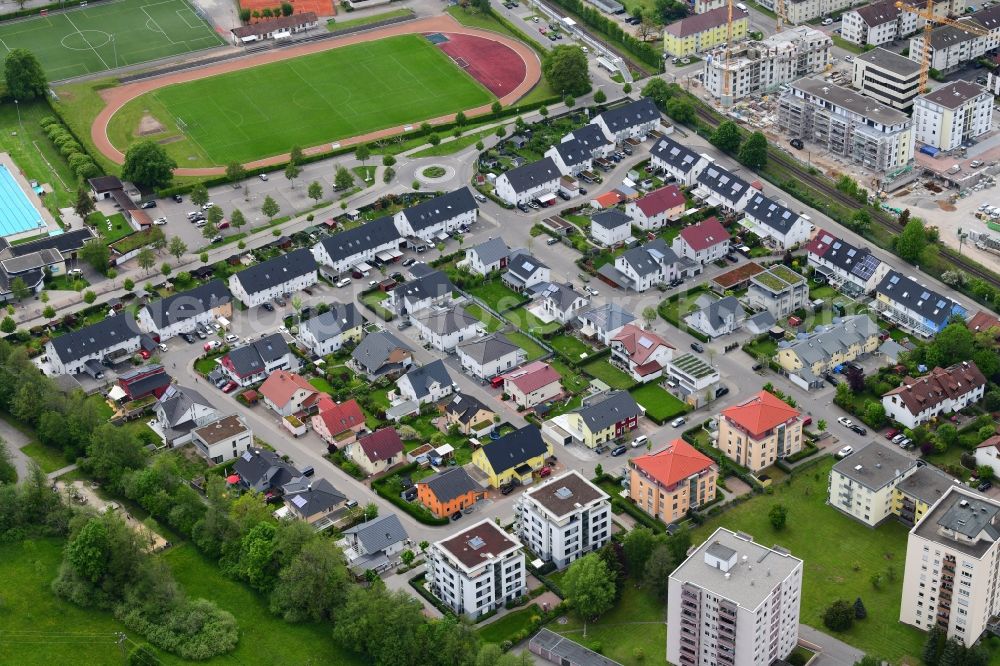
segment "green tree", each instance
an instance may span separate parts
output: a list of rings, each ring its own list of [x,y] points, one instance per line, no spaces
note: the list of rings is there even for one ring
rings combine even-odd
[[[739,161],[745,165],[752,169],[758,170],[764,167],[767,161],[767,138],[760,132],[755,130],[739,149]]]
[[[549,111],[547,107],[548,106],[541,106],[538,110],[539,114],[544,118],[548,116],[549,115]]]
[[[436,133],[431,133],[427,138],[429,144],[433,146],[439,145],[441,141],[440,136]]]
[[[199,182],[194,185],[191,190],[190,195],[191,202],[198,207],[204,206],[209,200],[209,194],[205,185]]]
[[[154,140],[145,140],[130,145],[126,151],[121,173],[122,179],[130,181],[141,187],[160,188],[170,185],[173,175],[173,170],[177,168],[177,164],[167,153],[165,148]]]
[[[0,322],[0,332],[7,334],[13,333],[17,329],[16,323],[12,317],[8,315]]]
[[[123,283],[123,287],[125,290],[130,292],[134,289],[135,285],[134,281],[130,278],[126,278]]]
[[[874,657],[869,655],[865,655],[861,660],[855,662],[854,666],[882,666],[883,660],[877,657]]]
[[[301,168],[295,163],[290,161],[285,167],[284,174],[286,178],[290,183],[293,190],[295,186],[294,181],[301,173]]]
[[[770,510],[768,515],[769,521],[773,528],[778,531],[783,530],[786,525],[788,512],[786,507],[782,504],[775,504]]]
[[[188,249],[186,244],[179,236],[175,236],[170,239],[168,252],[178,261]]]
[[[270,610],[288,622],[328,622],[332,620],[335,612],[345,603],[351,580],[340,552],[332,542],[326,539],[313,539],[305,544],[289,565],[282,569],[270,597]]]
[[[391,167],[387,167],[383,173],[383,181],[387,184],[391,182],[395,176],[395,170]]]
[[[456,113],[455,120],[456,125],[461,126],[459,127],[466,125],[468,121],[466,116],[463,111],[458,111],[460,112]]]
[[[491,106],[491,112],[494,116],[499,114],[502,110],[502,106],[499,101],[495,101]]]
[[[289,157],[289,162],[293,163],[297,165],[301,165],[304,161],[304,153],[300,146],[296,146],[291,147]]]
[[[261,208],[261,212],[271,220],[280,212],[280,208],[277,202],[269,195],[266,196]]]
[[[219,232],[218,225],[208,220],[205,225],[202,226],[201,231],[203,237],[210,240],[215,238]]]
[[[281,15],[286,17],[290,16],[294,13],[294,9],[293,5],[289,2],[285,1],[280,4]]]
[[[603,104],[607,101],[607,97],[603,90],[604,89],[598,89],[595,93],[593,99],[596,104]]]
[[[341,165],[337,167],[335,174],[334,185],[336,190],[341,191],[349,189],[354,185],[354,178],[352,175],[344,166]]]
[[[542,65],[544,77],[554,91],[560,95],[580,96],[585,94],[590,90],[591,86],[588,62],[586,55],[579,46],[571,45],[558,45],[545,54]]]
[[[44,308],[43,312],[43,316],[47,319],[53,319],[56,314],[56,310],[50,304]]]
[[[382,156],[382,162],[383,166],[388,167],[393,167],[396,163],[396,158],[392,155],[386,155]]]
[[[13,279],[10,283],[10,289],[12,294],[19,302],[30,295],[31,291],[24,279],[18,276]]]
[[[871,400],[865,404],[864,421],[874,428],[878,429],[884,426],[887,422],[887,418],[886,411],[881,401]]]
[[[852,604],[845,600],[837,600],[826,609],[823,614],[823,622],[826,627],[832,631],[841,632],[850,629],[854,621],[854,609]]]
[[[742,139],[738,126],[733,121],[723,121],[716,129],[709,140],[717,147],[725,152],[736,155],[739,150]]]
[[[161,266],[161,272],[164,276],[168,276],[172,273],[172,268],[168,263],[164,262]]]
[[[152,237],[150,241],[151,246],[155,251],[160,252],[168,247],[168,242],[166,236],[157,228],[152,229]]]
[[[233,228],[234,228],[238,231],[240,228],[246,224],[246,220],[244,215],[240,209],[234,209],[230,216],[230,222]]]
[[[575,104],[575,98],[570,95],[566,95],[563,99],[564,105],[568,108],[572,108]]]
[[[97,271],[102,274],[106,274],[109,269],[110,255],[110,249],[99,239],[94,239],[86,242],[80,251],[80,258],[91,266]]]
[[[93,290],[88,290],[84,292],[83,299],[87,304],[91,304],[95,302],[96,298],[96,294]]]
[[[226,177],[235,187],[237,183],[247,177],[247,171],[241,163],[235,161],[228,164],[226,168]]]
[[[147,275],[149,270],[155,263],[155,257],[153,251],[149,248],[143,248],[136,257],[137,265],[144,270]]]
[[[821,432],[825,432],[827,428],[828,425],[826,420],[824,419],[820,419],[817,423],[817,429]]]
[[[668,116],[678,123],[687,124],[694,124],[696,117],[694,108],[688,100],[681,98],[675,98],[668,101],[666,105],[666,112]]]
[[[607,566],[597,553],[591,553],[573,562],[570,566],[563,580],[563,588],[577,611],[585,621],[597,618],[612,607],[615,597],[615,583]]]
[[[925,666],[936,666],[941,655],[946,637],[943,631],[936,625],[929,630],[922,651],[921,656],[921,660]]]
[[[647,327],[647,328],[652,326],[653,322],[655,322],[657,318],[657,312],[655,308],[651,306],[646,306],[642,311],[642,317]]]
[[[367,161],[371,156],[371,150],[367,144],[360,144],[355,151],[355,155],[356,159],[361,162],[363,167],[365,166]]]
[[[86,219],[89,215],[95,211],[95,204],[86,188],[81,185],[78,189],[76,199],[74,206],[75,211],[82,219]]]
[[[651,98],[657,105],[660,109],[666,111],[668,102],[677,95],[680,90],[678,86],[669,84],[661,78],[651,78],[642,90],[642,96]]]
[[[631,84],[626,82],[623,86],[623,92],[627,95],[631,93],[633,88]]]
[[[657,544],[655,536],[650,529],[643,527],[636,527],[627,533],[622,543],[624,553],[629,570],[634,578],[639,579],[639,575],[645,571],[645,567]]]
[[[16,48],[9,51],[4,61],[5,79],[8,97],[18,101],[30,101],[36,99],[43,99],[47,96],[48,83],[42,66],[31,51],[21,48]]]
[[[309,184],[307,191],[308,196],[318,203],[323,195],[323,187],[318,181],[314,181]]]
[[[923,223],[919,218],[911,218],[904,227],[902,232],[894,238],[894,248],[899,256],[910,263],[915,263],[919,261],[927,242],[926,234]]]

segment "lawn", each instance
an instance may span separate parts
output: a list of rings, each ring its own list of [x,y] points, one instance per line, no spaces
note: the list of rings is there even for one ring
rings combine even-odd
[[[50,81],[56,81],[223,45],[224,41],[192,8],[185,0],[163,0],[156,2],[141,0],[121,0],[55,14],[0,24],[0,43],[3,47],[2,55],[15,48],[27,48],[38,58]]]
[[[467,290],[473,295],[479,298],[493,310],[501,314],[505,309],[512,308],[524,302],[526,299],[516,292],[506,286],[499,280],[495,280]]]
[[[470,303],[464,306],[466,311],[471,315],[483,322],[486,326],[488,332],[494,332],[500,329],[504,326],[504,322],[497,318],[477,304]]]
[[[560,359],[554,358],[548,361],[552,368],[556,370],[561,376],[563,388],[572,393],[579,393],[586,389],[590,384],[590,380],[573,369]]]
[[[380,304],[388,298],[388,294],[380,290],[374,290],[361,297],[361,301],[372,308],[378,316],[387,321],[391,320],[394,316],[393,313]]]
[[[366,16],[359,18],[340,20],[332,19],[328,19],[326,26],[329,32],[338,32],[346,29],[375,23],[395,18],[406,16],[413,16],[413,12],[410,8],[405,8],[382,13]]]
[[[121,213],[116,213],[108,217],[99,211],[93,213],[87,217],[87,223],[95,229],[105,243],[109,245],[135,232],[135,230],[130,226]],[[110,222],[110,230],[107,224]]]
[[[524,306],[508,312],[505,316],[518,328],[523,331],[527,331],[537,335],[542,335],[557,331],[562,325],[556,320],[546,323],[527,310],[527,306]]]
[[[526,334],[518,331],[515,331],[504,334],[509,340],[526,351],[527,356],[526,360],[529,361],[535,360],[545,355],[545,350]]]
[[[593,348],[574,336],[566,335],[560,335],[552,338],[549,343],[553,348],[571,360],[578,362],[594,351]]]
[[[81,277],[72,277],[64,274],[53,276],[45,281],[45,289],[50,290],[81,291],[90,284],[87,280]]]
[[[604,382],[614,389],[628,390],[637,383],[626,373],[612,366],[605,360],[601,359],[582,366],[582,370],[589,375]]]
[[[180,135],[181,140],[168,144],[171,153],[186,166],[216,165],[236,161],[247,162],[287,151],[291,145],[310,146],[450,114],[489,103],[494,97],[472,77],[458,70],[450,59],[422,36],[403,35],[339,48],[162,88],[131,101],[112,118],[109,136],[123,149],[123,136],[134,138],[136,131],[136,109],[148,109],[171,135]],[[385,104],[385,91],[392,91],[393,104]],[[296,115],[298,122],[286,122],[290,112]]]
[[[68,466],[73,463],[65,457],[62,452],[37,442],[31,442],[21,448],[21,451],[37,463],[41,470],[47,474]]]
[[[415,158],[426,157],[431,157],[451,155],[477,143],[486,137],[494,134],[494,129],[481,130],[483,131],[474,132],[449,140],[444,140],[436,146],[432,146],[413,153],[411,157]]]
[[[636,401],[646,410],[646,414],[653,419],[662,422],[683,414],[687,411],[687,406],[680,400],[653,382],[635,389],[631,392]]]
[[[861,596],[868,612],[868,618],[855,624],[849,631],[835,634],[840,639],[868,653],[899,663],[907,655],[912,663],[917,663],[924,637],[923,632],[898,623],[907,535],[907,528],[892,520],[873,530],[858,523],[826,505],[829,472],[834,462],[830,457],[813,468],[795,475],[791,484],[775,484],[773,494],[760,495],[711,519],[693,532],[693,543],[698,544],[720,526],[749,533],[759,542],[768,545],[779,544],[804,561],[801,622],[825,631],[821,617],[824,610],[837,598],[852,601]],[[780,503],[788,509],[787,526],[779,533],[769,524],[768,513],[771,507]],[[870,581],[874,574],[883,574],[881,590],[875,590]],[[889,580],[885,573],[890,566],[894,572],[894,579]]]
[[[479,628],[478,632],[483,641],[498,644],[509,639],[520,631],[529,627],[532,614],[541,616],[541,610],[536,603],[525,608],[513,611]]]
[[[0,151],[7,152],[22,171],[27,179],[50,184],[54,190],[43,199],[51,212],[57,212],[59,207],[70,207],[75,199],[76,176],[71,172],[65,159],[44,133],[39,123],[40,119],[53,115],[46,101],[33,102],[22,102],[16,107],[11,104],[0,105],[0,126],[6,129],[0,133]]]
[[[665,604],[646,590],[637,587],[629,578],[625,583],[622,598],[616,607],[595,621],[586,623],[586,637],[584,637],[584,623],[573,613],[569,614],[567,624],[550,623],[547,628],[593,649],[598,648],[602,655],[628,666],[638,666],[651,663],[662,663],[666,648]],[[637,658],[636,649],[641,650],[641,656]]]

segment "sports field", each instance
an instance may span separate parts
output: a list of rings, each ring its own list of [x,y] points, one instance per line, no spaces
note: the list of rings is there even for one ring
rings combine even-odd
[[[491,103],[494,96],[421,35],[402,35],[348,46],[161,88],[129,102],[110,121],[107,135],[121,151],[140,134],[140,124],[146,127],[158,122],[163,131],[145,135],[160,141],[182,166],[221,165],[234,161],[247,162],[288,151],[290,146],[309,147],[386,128],[410,124]]]
[[[225,43],[207,22],[198,16],[186,0],[113,0],[84,8],[0,24],[0,57],[16,47],[29,49],[38,57],[50,80],[57,81],[221,45]]]

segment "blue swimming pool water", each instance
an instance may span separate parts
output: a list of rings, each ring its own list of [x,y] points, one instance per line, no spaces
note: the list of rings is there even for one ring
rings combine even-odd
[[[18,184],[14,177],[4,165],[0,164],[0,236],[8,236],[45,227],[45,223],[41,215]]]

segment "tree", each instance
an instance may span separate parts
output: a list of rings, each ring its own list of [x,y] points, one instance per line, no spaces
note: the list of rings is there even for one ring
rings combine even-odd
[[[494,115],[498,115],[502,110],[502,106],[499,101],[495,101],[491,106],[491,113]]]
[[[141,249],[136,258],[137,265],[144,270],[144,272],[148,274],[149,270],[155,263],[155,257],[153,252],[149,247]]]
[[[651,327],[652,323],[657,320],[657,313],[656,309],[651,306],[646,306],[642,311],[642,317],[645,322],[647,327]]]
[[[929,631],[922,650],[921,657],[921,661],[927,666],[936,666],[941,655],[946,637],[942,629],[935,624]]]
[[[10,289],[12,294],[19,302],[30,295],[31,291],[24,279],[18,276],[13,279],[10,283]]]
[[[323,189],[321,184],[317,181],[312,181],[314,182],[310,183],[307,189],[307,195],[312,198],[317,202],[322,198],[323,194]]]
[[[590,77],[587,56],[579,46],[569,45],[558,45],[552,49],[545,55],[542,65],[543,73],[547,82],[556,93],[562,95],[580,96],[588,92],[591,88]]]
[[[787,508],[781,504],[775,504],[770,510],[768,515],[769,521],[774,529],[778,531],[782,530],[786,526],[787,516]]]
[[[371,152],[369,147],[365,144],[361,144],[356,148],[355,153],[355,157],[361,162],[363,167],[366,165],[366,161],[371,157]]]
[[[631,93],[633,88],[631,84],[626,82],[623,86],[623,92],[627,95]]]
[[[289,162],[297,165],[301,165],[304,160],[304,155],[303,150],[298,145],[291,147],[289,157]]]
[[[837,600],[824,611],[823,618],[824,625],[830,630],[840,632],[850,629],[853,624],[854,618],[854,609],[852,604],[845,600]]]
[[[711,136],[710,141],[719,148],[724,151],[731,154],[736,154],[739,150],[742,139],[738,126],[733,121],[723,121],[716,129]]]
[[[191,188],[190,197],[192,203],[197,206],[200,207],[204,206],[209,200],[209,194],[206,186],[202,183],[197,183]]]
[[[106,274],[109,269],[110,255],[110,249],[100,239],[94,239],[86,242],[80,251],[80,258],[102,274]]]
[[[739,161],[745,165],[752,169],[758,170],[764,167],[767,161],[767,138],[760,132],[755,130],[739,149]]]
[[[12,317],[8,315],[0,322],[0,332],[7,334],[13,333],[17,329],[16,323]]]
[[[607,97],[602,89],[598,89],[594,95],[594,102],[597,104],[603,104],[607,101]]]
[[[652,78],[641,91],[642,96],[652,98],[653,100],[661,110],[665,110],[669,101],[676,96],[679,88],[668,83],[662,79],[658,78]]]
[[[285,168],[284,174],[286,178],[291,184],[291,188],[294,189],[294,181],[301,173],[301,168],[295,163],[290,161]]]
[[[172,271],[172,268],[169,263],[165,262],[161,266],[161,272],[165,277],[170,275]]]
[[[540,115],[544,118],[548,116],[549,115],[549,111],[547,107],[548,106],[541,106],[538,110]]]
[[[202,236],[206,239],[212,240],[218,235],[219,231],[217,224],[216,224],[208,220],[205,225],[201,229]]]
[[[860,620],[866,619],[867,615],[867,611],[862,600],[859,596],[854,603],[854,615],[855,619]]]
[[[154,228],[153,238],[151,240],[151,246],[158,253],[167,248],[168,244],[167,237],[158,229]]]
[[[865,406],[864,421],[874,428],[878,429],[882,427],[886,424],[887,420],[886,410],[880,401],[873,400],[867,402]]]
[[[681,3],[674,0],[656,0],[655,5],[656,9],[660,16],[661,20],[665,23],[669,23],[678,20],[687,16],[688,12],[686,4]]]
[[[228,164],[226,168],[226,177],[235,187],[239,181],[245,179],[247,175],[247,171],[241,163],[235,161]]]
[[[904,227],[902,232],[894,238],[894,248],[899,256],[910,263],[915,263],[920,260],[922,254],[927,242],[926,235],[923,223],[919,218],[911,218]]]
[[[575,104],[575,98],[570,95],[566,95],[563,99],[564,105],[568,108],[572,108]]]
[[[270,610],[288,622],[315,622],[330,621],[337,609],[344,605],[350,585],[350,576],[344,563],[342,554],[331,541],[324,539],[314,539],[305,543],[289,565],[282,569],[270,597]]]
[[[130,292],[134,289],[135,285],[134,281],[130,278],[126,278],[123,283],[123,287],[125,290]]]
[[[19,101],[29,101],[37,98],[42,99],[46,97],[48,84],[44,71],[33,53],[25,49],[15,48],[8,52],[4,63],[7,94],[9,98]]]
[[[49,305],[44,308],[42,315],[46,318],[51,320],[55,317],[56,311],[53,306]]]
[[[269,220],[274,218],[280,211],[280,206],[270,195],[266,196],[261,208],[261,212],[269,218]]]
[[[233,228],[238,230],[247,223],[244,214],[238,209],[234,209],[230,216],[230,222]]]
[[[400,555],[400,559],[405,566],[409,567],[412,563],[416,557],[415,553],[411,550],[408,549],[403,551]]]
[[[688,100],[680,98],[669,99],[666,105],[666,112],[675,122],[686,124],[693,124],[696,118],[694,108]]]
[[[336,168],[334,184],[336,190],[341,191],[349,189],[354,185],[354,178],[352,175],[344,166],[341,165]]]
[[[435,146],[439,145],[441,141],[440,136],[436,133],[431,133],[427,138],[429,145]]]
[[[866,655],[860,660],[855,662],[854,666],[882,666],[883,660],[877,657]]]
[[[292,4],[288,2],[282,2],[280,6],[282,16],[291,16],[294,12],[294,8]]]
[[[460,111],[456,113],[455,120],[455,124],[461,127],[467,124],[468,120],[464,112]]]
[[[77,192],[77,196],[74,206],[75,211],[83,220],[95,210],[95,205],[89,193],[85,187],[81,185]]]
[[[610,609],[614,602],[615,594],[615,584],[605,562],[595,553],[591,553],[573,562],[570,566],[563,580],[563,587],[578,613],[586,620],[594,619]]]
[[[395,176],[395,171],[392,167],[388,167],[384,170],[383,177],[383,181],[387,184],[391,182]]]
[[[645,571],[645,567],[657,544],[655,536],[649,528],[637,527],[627,533],[622,543],[627,564],[632,577],[638,580],[641,573]]]
[[[169,253],[178,261],[188,249],[186,243],[178,236],[174,236],[169,243]]]
[[[388,167],[393,167],[396,163],[396,158],[392,155],[386,155],[382,156],[382,162],[383,166]]]
[[[173,171],[177,166],[176,162],[167,153],[164,147],[151,139],[132,144],[127,150],[121,174],[122,179],[131,181],[137,185],[153,188],[161,188],[170,184],[173,175]]]
[[[862,233],[868,230],[871,225],[871,217],[868,211],[862,209],[855,212],[851,219],[851,226],[857,231]]]

